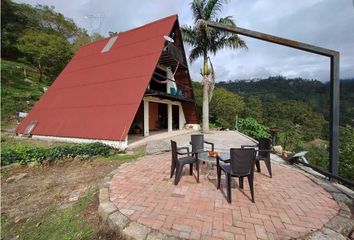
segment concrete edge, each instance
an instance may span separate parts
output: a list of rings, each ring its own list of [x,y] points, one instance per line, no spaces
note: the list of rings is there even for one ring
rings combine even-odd
[[[119,239],[125,239],[132,240],[136,239],[151,240],[178,240],[183,238],[176,237],[171,235],[168,235],[157,230],[146,226],[131,220],[119,210],[115,204],[110,201],[109,194],[109,184],[112,178],[119,170],[123,165],[130,164],[135,161],[133,161],[123,164],[115,170],[110,173],[105,177],[100,185],[99,190],[99,203],[98,212],[103,222],[109,226],[109,228],[118,234]]]
[[[325,224],[324,224],[322,228],[308,234],[302,237],[301,239],[315,240],[324,239],[348,239],[349,234],[354,231],[354,216],[351,211],[351,208],[353,208],[354,200],[345,192],[344,192],[333,183],[329,181],[317,174],[315,175],[303,168],[296,165],[289,165],[285,163],[284,166],[290,167],[299,172],[321,187],[331,195],[333,199],[339,205],[339,210],[336,215]]]
[[[246,138],[254,142],[254,143],[258,143],[259,142],[255,139],[251,137],[244,134],[237,130],[232,130],[230,131],[234,131]]]

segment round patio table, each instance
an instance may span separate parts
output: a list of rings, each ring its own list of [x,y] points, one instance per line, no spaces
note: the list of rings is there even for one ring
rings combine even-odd
[[[198,157],[199,161],[204,162],[208,165],[207,166],[206,176],[204,176],[210,180],[215,180],[216,178],[214,175],[212,178],[210,177],[212,169],[217,165],[217,163],[216,159],[219,158],[220,161],[225,162],[229,160],[230,158],[230,154],[227,152],[218,152],[218,156],[216,157],[210,157],[207,150],[203,152],[199,152],[198,155]]]

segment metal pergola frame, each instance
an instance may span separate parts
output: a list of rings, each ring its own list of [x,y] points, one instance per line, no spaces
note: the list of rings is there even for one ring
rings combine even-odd
[[[329,158],[330,156],[329,172],[331,174],[324,174],[330,178],[332,177],[341,181],[343,179],[338,176],[339,145],[339,72],[339,59],[340,55],[338,51],[327,49],[304,43],[259,32],[243,28],[231,26],[209,21],[206,21],[207,26],[221,30],[242,35],[260,40],[277,44],[324,56],[330,58],[330,140],[329,138],[330,146]],[[312,169],[316,170],[315,165]]]

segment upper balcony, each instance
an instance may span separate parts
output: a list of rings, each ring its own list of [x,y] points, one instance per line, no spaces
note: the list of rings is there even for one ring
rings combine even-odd
[[[176,46],[173,44],[168,44],[164,49],[161,55],[159,60],[159,64],[167,66],[172,66],[170,67],[175,68],[177,65],[178,64],[180,68],[188,69],[187,68],[187,64],[184,59],[182,51]]]

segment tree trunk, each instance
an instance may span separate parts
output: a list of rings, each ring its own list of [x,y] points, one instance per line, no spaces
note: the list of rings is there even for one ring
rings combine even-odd
[[[41,84],[42,80],[42,77],[43,73],[42,68],[40,63],[39,62],[37,69],[38,67],[39,73],[39,81]]]
[[[209,132],[209,95],[208,97],[209,87],[208,70],[207,55],[208,54],[204,53],[204,65],[203,74],[203,104],[202,108],[203,112],[203,129],[202,127],[203,133],[205,133]]]
[[[207,76],[204,76],[203,79],[203,107],[202,105],[203,113],[203,127],[202,129],[204,133],[208,132],[209,130],[209,99],[208,95],[209,89],[209,82]]]

